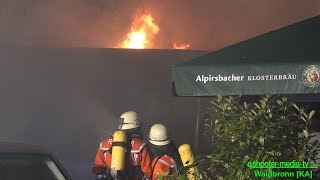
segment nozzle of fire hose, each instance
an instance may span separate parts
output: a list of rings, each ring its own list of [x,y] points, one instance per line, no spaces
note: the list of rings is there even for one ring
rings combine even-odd
[[[184,144],[180,146],[178,150],[183,164],[184,168],[186,168],[188,172],[187,173],[188,179],[191,180],[195,180],[195,179],[197,175],[197,168],[195,166],[197,165],[194,162],[194,160],[190,145],[188,144]]]
[[[104,180],[108,177],[107,176],[106,174],[99,174],[97,175],[96,176],[96,180]]]

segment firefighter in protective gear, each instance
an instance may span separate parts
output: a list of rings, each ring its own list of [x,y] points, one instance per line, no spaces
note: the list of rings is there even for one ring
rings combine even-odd
[[[171,178],[177,178],[178,174],[178,169],[181,165],[181,161],[180,157],[178,153],[178,150],[174,143],[170,138],[168,134],[167,130],[165,126],[161,124],[156,124],[151,127],[149,135],[149,148],[153,156],[152,169],[152,180],[156,180],[160,177],[163,177],[168,176]]]
[[[123,130],[126,134],[126,144],[125,162],[123,174],[119,175],[118,179],[132,180],[137,179],[146,179],[151,178],[151,162],[152,164],[151,156],[143,140],[141,129],[141,123],[136,112],[132,111],[124,112],[120,117],[120,121],[118,130]],[[112,154],[112,148],[113,136],[110,136],[101,142],[96,155],[94,165],[92,171],[96,176],[96,180],[103,180],[114,179],[110,173]]]

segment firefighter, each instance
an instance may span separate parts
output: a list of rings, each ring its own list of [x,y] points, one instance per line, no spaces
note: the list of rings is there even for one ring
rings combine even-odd
[[[167,130],[165,126],[161,124],[156,124],[151,127],[149,135],[149,144],[148,144],[150,152],[151,152],[153,157],[152,168],[152,180],[156,180],[160,177],[163,176],[161,177],[169,176],[171,180],[171,178],[177,178],[179,174],[178,170],[181,166],[181,160],[179,155],[178,150],[174,143],[168,135],[168,134]]]
[[[96,155],[94,165],[92,171],[96,176],[96,180],[121,179],[129,180],[140,179],[147,179],[151,178],[151,164],[152,162],[150,153],[147,149],[146,145],[143,141],[141,130],[141,123],[136,112],[132,111],[124,112],[120,117],[120,121],[118,131],[124,131],[125,133],[127,145],[126,147],[124,171],[116,178],[112,177],[110,172],[111,162],[113,152],[112,151],[112,146],[113,136],[108,137],[101,142]],[[118,152],[113,154],[119,154]]]

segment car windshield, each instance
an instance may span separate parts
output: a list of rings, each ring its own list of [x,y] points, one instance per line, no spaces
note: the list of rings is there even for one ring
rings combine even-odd
[[[20,155],[22,154],[16,155],[18,154],[0,154],[0,180],[19,180],[23,179],[34,180],[65,180],[65,178],[57,166],[52,160],[49,156],[41,155]]]

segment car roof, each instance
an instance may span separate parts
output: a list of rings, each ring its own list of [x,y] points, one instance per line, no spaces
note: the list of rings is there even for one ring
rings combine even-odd
[[[34,145],[22,143],[8,142],[0,142],[0,153],[19,153],[36,154],[49,155],[50,153],[43,147],[38,145]]]

